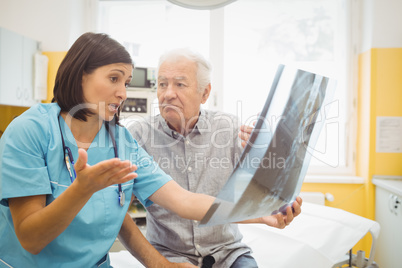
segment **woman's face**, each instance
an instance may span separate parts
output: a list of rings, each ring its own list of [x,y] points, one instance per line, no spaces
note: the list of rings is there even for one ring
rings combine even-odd
[[[82,84],[84,99],[86,102],[86,106],[100,119],[108,121],[112,120],[122,102],[126,99],[126,88],[132,78],[132,70],[133,68],[131,64],[123,63],[116,63],[99,67],[89,74],[84,73],[82,80]]]

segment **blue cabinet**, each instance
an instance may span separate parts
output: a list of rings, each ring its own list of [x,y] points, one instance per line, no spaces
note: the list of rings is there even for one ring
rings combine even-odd
[[[29,107],[36,103],[33,96],[34,82],[34,56],[38,49],[38,42],[29,38],[3,28],[0,28],[0,104],[4,105],[21,106]]]

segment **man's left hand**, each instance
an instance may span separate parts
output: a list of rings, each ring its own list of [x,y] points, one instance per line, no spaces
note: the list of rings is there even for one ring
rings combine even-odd
[[[301,213],[301,209],[302,201],[301,197],[297,197],[295,202],[294,200],[292,206],[288,206],[286,210],[286,215],[279,213],[274,215],[261,217],[260,222],[269,226],[281,229],[285,228],[288,225],[293,221],[293,219]]]

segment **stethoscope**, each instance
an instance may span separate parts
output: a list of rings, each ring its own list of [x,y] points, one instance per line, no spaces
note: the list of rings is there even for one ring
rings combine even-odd
[[[73,182],[76,177],[76,172],[74,168],[74,159],[71,151],[69,147],[65,145],[65,143],[60,123],[60,116],[59,114],[58,121],[61,137],[63,147],[63,151],[65,164],[70,176],[71,183]],[[111,138],[114,150],[115,159],[116,158],[118,158],[118,152],[115,139],[113,134],[109,127],[109,123],[105,122],[105,127],[107,130]],[[121,184],[118,184],[118,188],[119,192],[118,196],[118,200],[121,207],[124,205],[125,201],[125,195],[122,189],[122,188]]]

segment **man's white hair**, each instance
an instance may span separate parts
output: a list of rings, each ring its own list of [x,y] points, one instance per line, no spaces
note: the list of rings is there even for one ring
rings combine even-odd
[[[188,48],[179,48],[168,51],[162,55],[161,55],[159,59],[158,70],[163,63],[167,61],[174,62],[178,60],[183,57],[190,60],[196,64],[197,68],[197,75],[196,73],[198,91],[201,92],[211,83],[211,77],[212,67],[209,61],[205,59],[205,57],[199,53]]]

